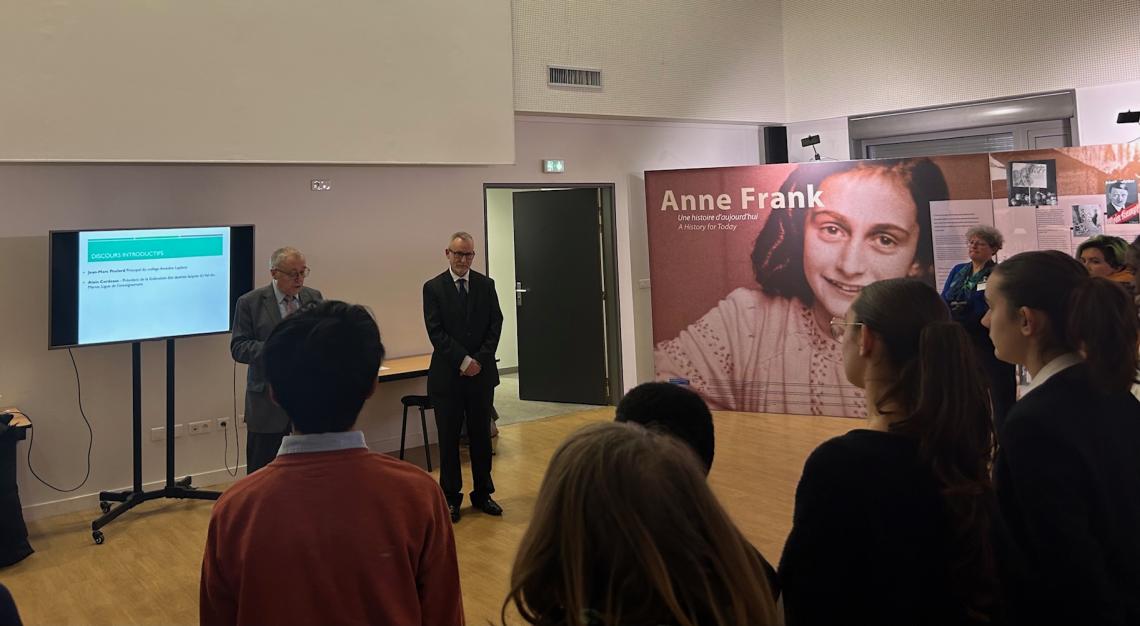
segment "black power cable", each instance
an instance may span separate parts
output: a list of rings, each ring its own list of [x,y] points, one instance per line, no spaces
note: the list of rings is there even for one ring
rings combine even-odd
[[[42,478],[35,470],[32,463],[32,453],[34,441],[34,424],[29,430],[29,442],[27,454],[27,463],[29,470],[35,478],[48,487],[58,492],[65,493],[74,492],[85,485],[91,474],[91,459],[93,444],[93,430],[91,424],[84,411],[82,403],[82,393],[78,369],[71,349],[69,347],[68,352],[75,374],[79,410],[89,432],[89,441],[87,449],[87,466],[85,476],[77,486],[65,489],[57,487]],[[26,413],[15,411],[31,421],[33,420]]]
[[[237,410],[237,362],[235,361],[233,367],[233,411],[231,421],[233,424],[235,432],[235,465],[231,473],[228,463],[228,428],[223,429],[225,442],[224,461],[225,469],[228,475],[236,478],[238,474],[240,465],[240,434],[237,422],[238,417]]]
[[[72,364],[76,382],[78,407],[89,433],[89,439],[86,457],[86,469],[84,478],[79,484],[71,488],[60,488],[47,481],[38,474],[34,468],[32,461],[32,454],[34,446],[34,422],[30,416],[22,411],[9,411],[12,413],[21,415],[27,419],[33,426],[29,428],[29,437],[27,455],[27,465],[32,475],[44,485],[58,492],[67,493],[76,491],[84,486],[90,478],[92,466],[91,461],[93,446],[93,430],[90,420],[86,415],[82,402],[82,391],[80,377],[73,352],[69,347],[68,352]],[[228,428],[223,430],[225,438],[224,463],[226,471],[231,477],[237,477],[240,467],[240,433],[237,421],[237,366],[235,361],[233,376],[233,422],[235,434],[235,462],[232,472],[228,463]]]

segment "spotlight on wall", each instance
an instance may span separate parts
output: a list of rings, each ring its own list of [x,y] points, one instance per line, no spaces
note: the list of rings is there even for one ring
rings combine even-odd
[[[820,135],[810,135],[801,139],[801,146],[806,147],[811,146],[814,154],[814,160],[820,161],[822,159],[815,146],[820,143]]]
[[[1119,124],[1125,124],[1140,123],[1140,111],[1135,112],[1129,111],[1118,113],[1116,122]]]

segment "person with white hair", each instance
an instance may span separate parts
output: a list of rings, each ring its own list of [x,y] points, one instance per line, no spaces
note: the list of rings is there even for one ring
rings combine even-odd
[[[989,225],[978,225],[968,230],[966,236],[969,262],[956,265],[951,271],[942,290],[942,297],[949,307],[952,319],[962,325],[971,337],[978,360],[982,365],[989,383],[995,428],[1000,430],[1006,414],[1016,400],[1016,376],[1014,366],[998,360],[994,353],[994,346],[981,322],[988,309],[985,298],[985,292],[990,275],[996,265],[995,255],[1003,247],[1004,239],[1000,231]]]
[[[322,292],[303,285],[310,272],[304,255],[294,247],[283,247],[272,252],[269,270],[272,280],[269,285],[253,290],[241,296],[236,303],[230,348],[233,359],[239,363],[248,364],[245,406],[245,421],[248,433],[246,451],[247,475],[270,463],[276,456],[283,438],[291,432],[291,424],[288,415],[271,399],[262,354],[265,342],[273,330],[282,320],[300,309],[323,300]]]

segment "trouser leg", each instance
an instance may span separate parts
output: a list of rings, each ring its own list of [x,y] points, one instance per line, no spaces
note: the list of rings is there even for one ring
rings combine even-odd
[[[491,410],[494,388],[487,389],[474,389],[464,395],[466,419],[470,450],[473,486],[471,496],[472,502],[481,502],[492,494],[495,490],[491,474],[492,462],[490,428],[491,420]]]
[[[449,505],[459,505],[462,501],[462,477],[460,468],[459,441],[459,432],[463,417],[463,403],[456,394],[430,394],[431,401],[436,421],[439,447],[440,486]]]
[[[288,433],[283,432],[277,433],[260,433],[247,431],[247,444],[246,448],[247,468],[247,474],[251,474],[274,460],[280,447],[282,440]]]

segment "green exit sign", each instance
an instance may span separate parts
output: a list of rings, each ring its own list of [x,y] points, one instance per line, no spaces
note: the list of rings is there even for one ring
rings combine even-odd
[[[563,173],[565,170],[565,164],[563,159],[549,159],[547,160],[543,160],[543,173]]]

